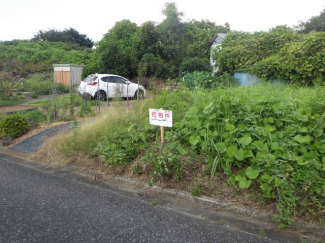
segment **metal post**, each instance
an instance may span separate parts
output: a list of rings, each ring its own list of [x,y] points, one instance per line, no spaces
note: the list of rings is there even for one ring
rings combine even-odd
[[[138,84],[137,95],[137,99],[139,102],[139,80],[138,78]]]
[[[129,102],[128,91],[129,83],[127,83],[127,109],[129,106],[128,100]]]
[[[109,106],[109,79],[107,79],[107,106]]]
[[[97,82],[98,80],[97,85],[97,99],[98,111],[99,116],[100,114],[100,98],[99,83],[99,77],[98,79]]]

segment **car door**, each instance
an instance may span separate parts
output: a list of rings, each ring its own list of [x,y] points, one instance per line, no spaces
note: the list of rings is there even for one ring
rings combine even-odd
[[[106,77],[102,77],[101,80],[102,81],[100,87],[100,88],[106,92],[106,96],[109,98],[114,98],[115,96],[115,82],[114,77],[110,76],[104,76]]]
[[[115,96],[122,97],[127,97],[128,89],[127,84],[127,80],[121,77],[116,76],[114,77],[115,83]]]

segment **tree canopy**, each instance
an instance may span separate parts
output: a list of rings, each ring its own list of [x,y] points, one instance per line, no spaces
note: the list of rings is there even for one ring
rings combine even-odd
[[[74,43],[82,47],[92,48],[93,44],[94,44],[92,40],[85,35],[81,34],[76,30],[72,28],[71,28],[61,31],[57,31],[59,30],[52,29],[45,31],[40,30],[32,39],[32,41],[42,41],[57,42],[70,43]]]
[[[298,27],[302,33],[308,33],[312,31],[321,32],[325,32],[325,7],[322,12],[321,12],[319,16],[314,16],[306,22],[302,22]]]
[[[162,12],[165,16],[164,20],[158,24],[151,21],[146,22],[140,26],[128,20],[123,20],[115,24],[115,26],[106,33],[103,39],[97,43],[96,48],[88,65],[85,70],[87,74],[94,72],[104,72],[115,73],[129,77],[137,76],[176,77],[182,71],[191,71],[196,69],[201,70],[210,71],[209,58],[211,42],[213,38],[217,33],[230,31],[228,24],[224,26],[213,23],[205,20],[199,21],[194,20],[186,22],[182,21],[183,14],[178,11],[175,3],[166,3]]]

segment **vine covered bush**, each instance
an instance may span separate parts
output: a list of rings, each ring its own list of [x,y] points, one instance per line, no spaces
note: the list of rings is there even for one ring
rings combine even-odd
[[[214,58],[221,73],[233,73],[238,70],[242,69],[246,69],[250,67],[254,64],[263,59],[271,55],[276,53],[287,43],[291,42],[295,40],[299,40],[300,36],[291,29],[287,27],[283,26],[279,26],[270,30],[269,32],[256,32],[252,34],[244,32],[229,32],[222,44],[222,48],[219,52],[215,52]]]
[[[240,32],[233,32],[229,33],[222,45],[221,49],[215,51],[214,58],[216,61],[221,73],[232,73],[242,71],[254,74],[265,80],[277,80],[279,79],[304,85],[319,84],[324,84],[325,66],[325,32],[312,32],[308,34],[300,34],[287,27],[278,27],[266,32],[257,32],[252,34]]]
[[[303,38],[299,41],[289,43],[279,50],[279,52],[262,60],[252,67],[251,71],[263,78],[268,80],[273,79],[279,79],[290,80],[297,83],[309,85],[312,84],[325,85],[325,33],[320,33],[313,32],[303,36]]]

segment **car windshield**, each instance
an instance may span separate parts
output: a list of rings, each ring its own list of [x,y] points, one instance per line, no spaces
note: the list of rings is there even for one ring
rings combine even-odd
[[[84,82],[91,82],[97,79],[99,77],[95,76],[91,75],[92,76],[89,76],[82,81]]]

